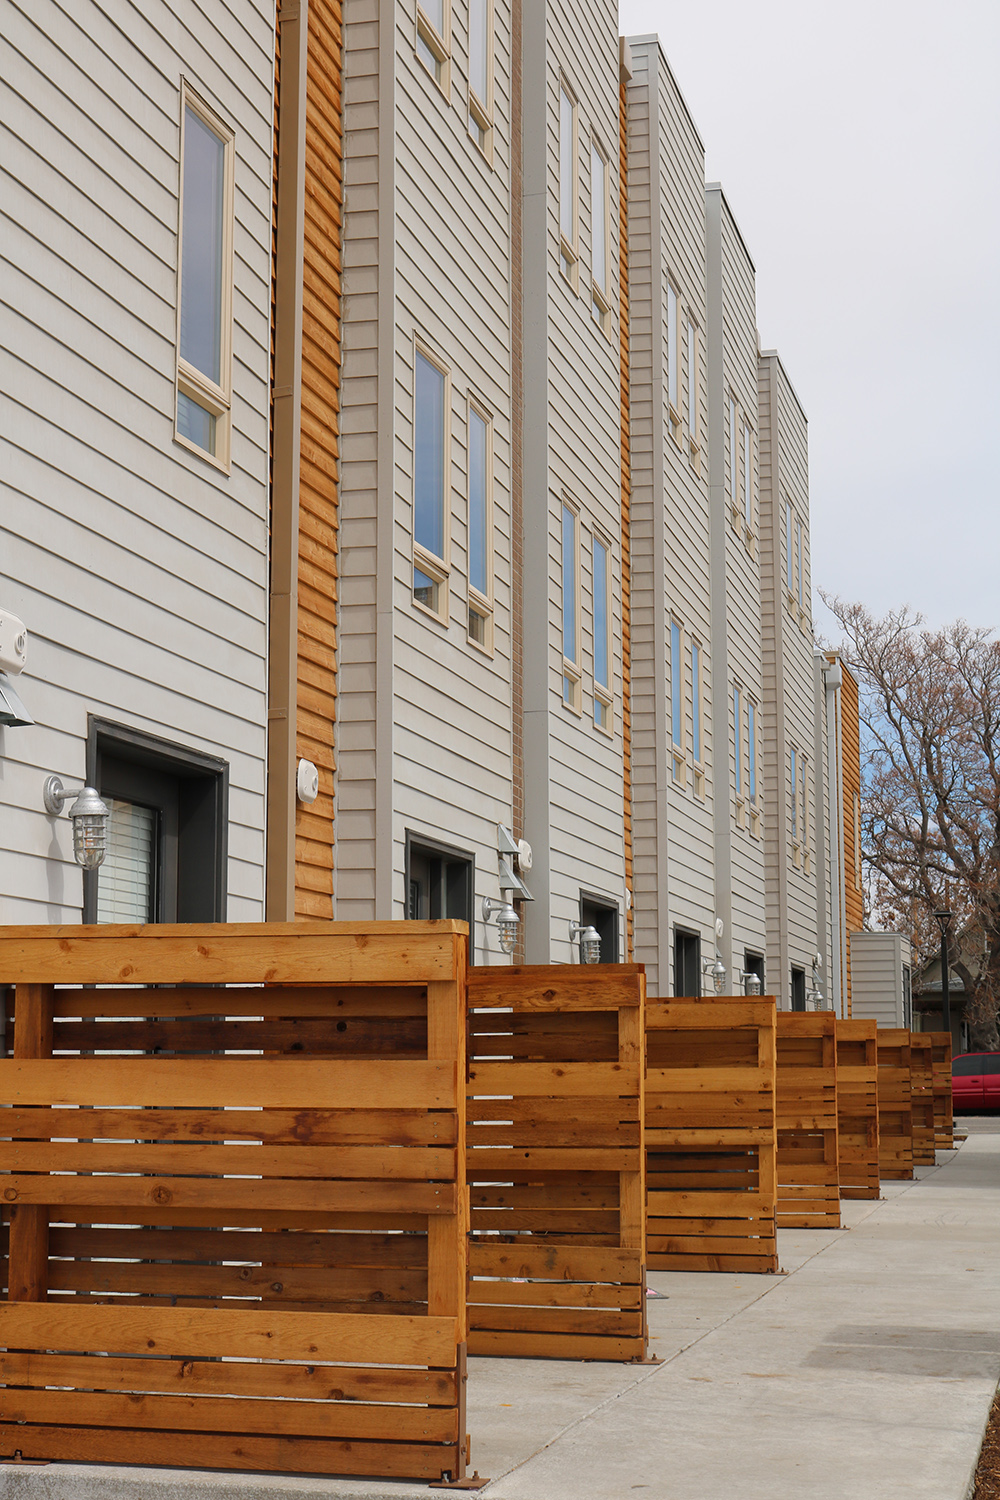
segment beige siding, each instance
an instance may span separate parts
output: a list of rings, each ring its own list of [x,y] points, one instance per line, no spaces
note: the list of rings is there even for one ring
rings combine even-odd
[[[269,331],[273,21],[271,5],[232,2],[207,12],[184,0],[111,15],[94,3],[67,11],[43,0],[28,12],[7,7],[3,29],[2,230],[7,271],[4,353],[5,502],[0,520],[1,604],[28,624],[31,651],[20,691],[37,724],[0,732],[5,804],[0,833],[0,921],[78,920],[82,901],[81,873],[72,861],[70,823],[45,818],[40,785],[48,772],[82,780],[89,712],[230,761],[229,917],[244,921],[262,916]],[[180,93],[182,76],[236,133],[232,469],[225,475],[173,442]]]

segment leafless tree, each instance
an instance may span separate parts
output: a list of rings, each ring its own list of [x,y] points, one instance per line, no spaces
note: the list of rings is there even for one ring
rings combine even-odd
[[[904,608],[877,619],[862,606],[823,595],[847,637],[843,652],[860,682],[862,720],[862,854],[869,874],[874,915],[884,924],[912,933],[920,961],[932,957],[940,938],[933,912],[947,906],[956,916],[951,930],[982,937],[982,963],[969,956],[975,944],[952,942],[952,968],[963,980],[974,1046],[997,1047],[1000,1012],[1000,641],[960,620],[939,631],[925,628],[923,617]]]

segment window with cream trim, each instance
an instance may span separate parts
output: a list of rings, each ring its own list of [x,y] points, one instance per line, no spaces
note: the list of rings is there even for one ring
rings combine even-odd
[[[470,402],[468,414],[468,567],[469,601],[468,633],[470,641],[488,652],[492,649],[493,598],[492,515],[492,421]]]
[[[563,680],[562,701],[578,714],[581,710],[580,635],[579,604],[580,595],[579,518],[574,509],[563,501],[561,513],[562,546],[561,552]]]
[[[592,538],[594,653],[594,724],[598,728],[610,733],[613,726],[613,703],[611,674],[610,547],[596,534]]]
[[[493,0],[469,0],[469,125],[470,133],[483,152],[490,154],[493,105]]]
[[[419,0],[416,9],[416,54],[441,88],[447,95],[450,79],[450,0]]]
[[[739,504],[738,500],[739,488],[738,454],[737,445],[737,403],[731,392],[728,401],[728,415],[727,438],[729,477],[729,497],[734,521],[739,518]]]
[[[686,416],[689,441],[692,451],[696,450],[699,445],[698,399],[699,395],[698,347],[699,343],[697,326],[689,316],[686,327],[687,383],[687,405]]]
[[[418,347],[415,351],[413,410],[413,525],[414,559],[413,597],[415,602],[443,620],[447,619],[449,527],[448,523],[449,419],[450,380],[446,369]]]
[[[753,479],[754,464],[753,453],[753,433],[749,424],[743,424],[743,478],[742,482],[743,500],[743,521],[747,534],[752,534],[754,526]]]
[[[670,620],[670,704],[672,755],[672,781],[683,786],[686,782],[686,768],[687,764],[684,746],[684,700],[682,670],[683,630],[678,621]]]
[[[233,199],[234,193],[234,136],[202,102],[182,84],[181,103],[178,281],[175,439],[225,469],[229,467],[231,423]]]
[[[680,363],[678,295],[672,283],[667,283],[667,382],[671,424],[676,436],[680,423]]]
[[[595,141],[591,141],[591,216],[592,256],[592,312],[595,320],[606,333],[610,326],[609,246],[610,236],[609,164]]]
[[[575,289],[578,277],[579,243],[579,195],[577,165],[578,155],[577,124],[577,103],[564,83],[560,83],[559,177],[560,270]]]

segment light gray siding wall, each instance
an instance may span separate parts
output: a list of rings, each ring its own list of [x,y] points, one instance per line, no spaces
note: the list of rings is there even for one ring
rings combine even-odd
[[[391,27],[388,51],[382,45],[378,0],[344,0],[344,182],[340,506],[340,595],[338,615],[338,683],[334,874],[334,915],[342,920],[372,920],[390,917],[390,882],[377,883],[378,849],[391,846],[391,728],[380,724],[379,705],[392,694],[391,634],[379,593],[379,560],[391,545],[391,428],[384,434],[380,427],[380,397],[393,385],[392,344],[379,332],[391,326],[394,264],[393,179],[394,138]],[[385,777],[389,779],[387,815]]]
[[[875,1019],[880,1026],[901,1028],[905,1025],[903,998],[903,966],[911,963],[909,942],[897,932],[858,932],[851,935],[852,1014],[854,1018]]]
[[[42,0],[28,11],[7,6],[0,49],[3,88],[0,206],[5,262],[0,420],[5,440],[4,498],[0,515],[0,605],[22,616],[30,632],[28,667],[18,686],[36,725],[0,731],[3,815],[0,821],[0,922],[77,921],[82,908],[82,874],[72,861],[70,824],[45,817],[40,794],[47,773],[83,780],[89,712],[229,760],[231,773],[228,917],[248,921],[262,916],[267,568],[268,381],[274,8],[263,0],[234,0],[205,10],[186,0],[115,12],[84,0],[71,12]],[[173,442],[181,78],[235,131],[232,467],[225,475]]]
[[[674,925],[700,933],[706,957],[714,954],[715,892],[713,806],[713,679],[711,645],[711,544],[709,511],[706,234],[703,145],[656,38],[630,39],[634,71],[630,94],[636,108],[630,126],[630,172],[640,193],[648,173],[650,250],[648,266],[641,241],[632,259],[633,507],[633,722],[636,747],[637,850],[636,955],[662,994],[672,982],[668,954]],[[670,721],[670,621],[682,626],[683,727],[677,736]],[[701,665],[701,756],[694,762],[691,644],[699,646]],[[685,329],[690,317],[696,326],[697,432],[690,432],[687,417],[690,378]],[[678,347],[668,348],[668,285],[678,297]],[[679,410],[670,411],[668,374],[671,360],[679,357]],[[636,204],[636,232],[643,234],[645,206],[640,196]],[[682,750],[675,777],[672,744],[676,737]],[[667,911],[656,889],[666,879]]]
[[[529,961],[573,961],[578,950],[569,940],[569,921],[578,919],[582,890],[616,904],[624,928],[623,745],[621,731],[621,477],[617,247],[619,187],[619,75],[616,7],[607,0],[590,0],[584,7],[558,3],[525,10],[525,185],[524,291],[525,303],[525,573],[525,836],[545,848],[532,885],[539,898],[526,914]],[[593,588],[590,551],[595,530],[612,551],[614,733],[607,735],[593,723]],[[559,79],[564,78],[578,101],[579,288],[567,283],[559,268]],[[581,714],[562,704],[562,566],[561,511],[564,498],[578,509],[581,548],[580,649]],[[594,208],[590,200],[590,154],[593,139],[607,158],[610,205],[610,313],[603,329],[591,313],[591,263]],[[546,510],[528,517],[546,494]],[[544,338],[545,356],[530,344]]]
[[[805,416],[777,355],[770,350],[760,356],[762,592],[764,687],[764,758],[767,807],[765,842],[769,980],[784,1005],[790,1004],[790,968],[804,968],[810,983],[812,958],[818,942],[815,871],[816,787],[815,710],[808,533],[808,460]],[[804,753],[808,764],[808,828],[803,827],[800,796],[798,844],[792,838],[791,748],[795,748],[797,765]],[[802,520],[803,609],[799,609],[796,519]],[[787,547],[793,548],[793,590],[787,590]],[[788,534],[785,502],[792,505],[792,532]]]
[[[754,703],[759,722],[762,688],[760,575],[760,522],[758,488],[757,344],[754,267],[721,187],[711,184],[707,191],[709,292],[709,410],[713,543],[712,611],[714,676],[716,889],[718,914],[726,923],[723,951],[734,989],[747,952],[766,954],[766,918],[764,901],[763,780],[758,762],[756,803],[749,796],[748,702]],[[750,427],[750,526],[745,525],[743,423]],[[729,435],[730,397],[736,401],[735,450],[731,453]],[[737,735],[740,744],[742,798],[737,800],[735,773]],[[734,688],[740,692],[739,724],[735,716]]]
[[[396,297],[395,312],[393,612],[393,697],[383,705],[394,718],[393,916],[405,916],[404,850],[406,830],[453,844],[476,858],[478,898],[497,895],[497,824],[511,822],[511,564],[510,113],[511,43],[509,3],[493,6],[494,122],[490,152],[486,156],[469,133],[467,8],[451,6],[451,78],[447,98],[416,54],[413,7],[396,7]],[[413,604],[413,381],[415,340],[441,361],[450,374],[450,555],[448,620],[440,624]],[[468,410],[472,400],[493,420],[494,645],[490,656],[468,641]],[[476,956],[483,961],[497,948],[494,928],[483,951],[484,929],[477,923]]]

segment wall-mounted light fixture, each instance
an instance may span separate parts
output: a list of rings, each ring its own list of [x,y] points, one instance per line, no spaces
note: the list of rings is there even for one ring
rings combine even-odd
[[[601,939],[594,926],[571,921],[569,925],[569,936],[571,942],[579,942],[583,961],[586,965],[600,963]]]
[[[811,1002],[815,1010],[822,1008],[825,998],[820,981],[819,972],[823,966],[822,955],[817,952],[813,955],[812,966],[812,986],[807,992],[807,1001]]]
[[[103,863],[106,853],[110,810],[93,787],[86,786],[76,791],[65,789],[59,777],[51,774],[45,781],[43,792],[44,807],[49,815],[58,816],[62,811],[64,802],[74,794],[77,798],[67,812],[73,824],[74,856],[77,863],[85,869],[96,869]]]
[[[760,977],[754,970],[738,970],[738,977],[744,988],[745,996],[759,996],[762,992],[762,982]]]
[[[720,957],[716,956],[714,960],[703,959],[702,968],[704,974],[712,979],[715,993],[719,995],[723,993],[728,971]]]
[[[489,897],[484,897],[482,905],[482,915],[485,926],[494,921],[498,931],[500,949],[506,954],[512,954],[517,941],[520,919],[510,900],[499,900]]]

